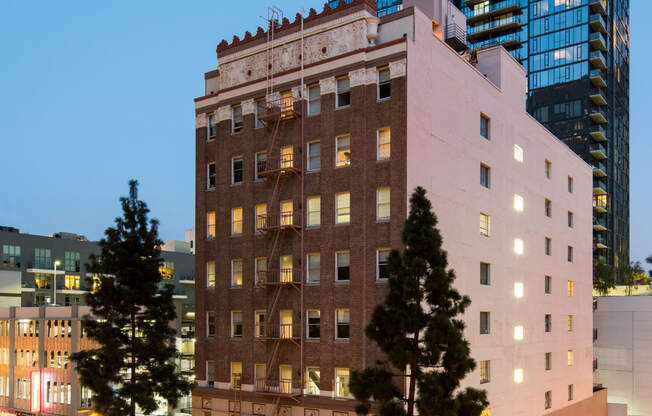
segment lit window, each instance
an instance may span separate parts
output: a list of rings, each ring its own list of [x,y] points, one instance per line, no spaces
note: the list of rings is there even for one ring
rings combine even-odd
[[[320,395],[320,367],[308,367],[306,373],[307,371],[307,395]]]
[[[209,122],[208,135],[209,139],[213,139],[216,137],[217,133],[217,118],[215,114],[209,114],[208,116]]]
[[[260,173],[266,171],[267,167],[267,155],[266,151],[260,151],[255,154],[255,180],[261,180],[265,177]]]
[[[377,252],[377,279],[381,280],[389,278],[389,257],[391,250],[387,249],[378,249]]]
[[[568,280],[567,283],[567,295],[570,297],[574,296],[574,283],[572,280]]]
[[[266,203],[265,203],[255,205],[255,216],[256,232],[259,232],[267,226],[267,207]]]
[[[293,259],[292,255],[281,255],[280,258],[280,282],[286,283],[293,282]]]
[[[290,169],[294,167],[293,159],[294,159],[293,145],[287,145],[280,148],[280,169]]]
[[[214,239],[216,234],[215,211],[211,211],[207,213],[207,238],[210,239]]]
[[[207,164],[207,189],[214,189],[216,185],[216,167],[214,162],[212,162]]]
[[[232,208],[231,217],[231,235],[241,235],[243,230],[242,217],[243,211],[243,207],[236,207]]]
[[[480,265],[480,284],[483,285],[490,285],[490,264],[488,263],[481,262]]]
[[[349,339],[350,321],[350,314],[349,309],[336,309],[336,339]]]
[[[307,198],[307,227],[320,227],[321,207],[321,200],[320,196],[313,196]]]
[[[335,281],[349,281],[350,271],[350,255],[349,251],[336,252],[336,276]]]
[[[389,160],[391,152],[391,132],[390,128],[383,128],[377,130],[377,160]]]
[[[518,325],[514,327],[514,332],[513,337],[514,335],[514,340],[521,341],[519,340],[523,340],[524,336],[524,328],[522,325]]]
[[[482,114],[481,113],[480,126],[480,135],[488,140],[490,139],[490,119],[486,116]]]
[[[80,277],[79,276],[71,275],[65,275],[65,288],[68,290],[78,290],[79,288]]]
[[[241,388],[242,376],[242,363],[240,362],[232,362],[231,365],[231,380],[232,388],[235,389],[239,389]]]
[[[490,217],[488,214],[480,213],[479,221],[480,229],[480,234],[484,236],[489,236],[490,234]]]
[[[486,165],[482,164],[481,163],[480,170],[480,185],[486,188],[490,188],[490,167]]]
[[[336,193],[335,198],[336,211],[336,215],[335,224],[346,224],[350,223],[350,192],[342,192],[340,193]]]
[[[336,167],[350,166],[351,162],[350,137],[351,136],[347,134],[340,136],[336,137]]]
[[[552,178],[551,177],[551,163],[549,160],[545,160],[545,177],[548,179]]]
[[[490,361],[488,360],[482,360],[484,361],[480,361],[480,383],[482,384],[490,382]]]
[[[514,197],[514,210],[518,212],[522,212],[524,209],[524,200],[522,196],[515,194]]]
[[[484,408],[480,414],[480,416],[491,416],[491,412],[489,408],[486,408],[485,410]]]
[[[232,184],[238,184],[243,182],[243,161],[242,157],[235,157],[233,158],[232,159]]]
[[[545,398],[545,409],[550,409],[552,406],[552,393],[551,391],[547,391],[546,390],[544,400]]]
[[[514,296],[518,298],[519,298],[523,297],[524,293],[524,284],[521,282],[517,282],[515,283],[514,284]]]
[[[349,397],[349,368],[335,368],[335,382],[336,384],[335,389],[335,393],[336,397]]]
[[[241,287],[243,283],[243,259],[233,259],[231,266],[231,285],[234,287]]]
[[[572,350],[568,350],[567,353],[567,358],[568,366],[573,366],[574,364],[574,351]]]
[[[281,319],[280,322],[280,337],[286,339],[290,339],[294,337],[293,328],[294,328],[293,321],[293,311],[290,309],[280,309],[280,315]]]
[[[490,334],[490,312],[480,312],[480,334]]]
[[[388,220],[390,217],[390,188],[388,187],[377,188],[377,220]]]
[[[308,143],[308,171],[316,171],[320,170],[320,144],[319,140],[314,142]]]
[[[320,88],[319,83],[308,87],[308,115],[315,115],[320,113],[321,105],[321,99]]]
[[[523,150],[520,146],[516,145],[514,145],[514,159],[519,162],[523,162]]]
[[[242,327],[242,311],[231,311],[231,337],[236,338],[241,338],[243,334]]]
[[[289,226],[293,225],[293,201],[289,200],[290,201],[282,201],[281,203],[280,222],[281,226]]]
[[[307,326],[308,324],[307,333],[307,338],[312,339],[320,339],[320,310],[307,310]]]
[[[337,80],[337,88],[336,107],[339,108],[346,107],[350,105],[350,83],[348,77],[344,77]]]
[[[389,68],[378,69],[378,100],[386,99],[391,97],[391,89],[390,72]]]
[[[292,393],[292,365],[279,365],[279,373],[280,377],[279,384],[279,391],[282,393],[288,394]]]
[[[567,330],[570,332],[574,331],[573,330],[573,315],[568,315],[567,320]]]
[[[206,263],[207,277],[207,287],[215,287],[215,277],[216,279],[215,270],[215,262],[213,261],[209,261]]]
[[[243,122],[243,118],[242,107],[239,105],[237,105],[232,107],[232,133],[237,133],[242,131],[244,123]]]
[[[320,283],[320,253],[312,253],[307,255],[308,259],[307,264],[308,262],[308,266],[307,281],[309,283]]]
[[[551,200],[547,199],[545,199],[545,205],[544,212],[547,217],[551,217],[551,213],[552,209],[551,204]]]
[[[518,368],[514,370],[514,382],[518,384],[518,383],[522,383],[524,379],[524,372],[522,368]]]
[[[259,311],[255,311],[255,337],[261,337],[265,335],[265,333],[266,311],[262,310],[257,310]]]
[[[207,322],[207,337],[214,337],[216,333],[216,329],[215,324],[216,314],[217,313],[208,311],[206,316]]]

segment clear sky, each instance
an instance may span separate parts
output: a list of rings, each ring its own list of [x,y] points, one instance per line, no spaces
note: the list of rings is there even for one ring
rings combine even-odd
[[[324,0],[145,0],[133,1],[43,0],[36,2],[20,0],[2,0],[0,6],[0,223],[34,234],[47,234],[59,231],[75,232],[97,240],[120,212],[118,197],[128,194],[128,179],[135,178],[141,183],[139,196],[148,203],[154,217],[159,218],[161,239],[184,239],[184,230],[194,225],[194,127],[193,98],[203,94],[203,73],[216,67],[215,47],[219,41],[263,25],[268,5],[275,4],[291,17],[303,7],[321,9]],[[641,39],[652,39],[652,26],[644,19],[652,13],[652,1],[631,0],[631,79],[630,108],[631,252],[633,260],[641,260],[652,253],[652,224],[647,215],[652,203],[649,183],[652,175],[650,132],[645,120],[651,118],[649,102],[652,95],[652,81],[649,77],[652,60]]]

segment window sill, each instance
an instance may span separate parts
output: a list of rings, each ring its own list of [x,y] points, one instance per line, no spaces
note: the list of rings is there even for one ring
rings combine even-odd
[[[320,282],[318,281],[316,282],[306,282],[306,285],[309,286],[319,286],[320,284]]]
[[[350,222],[342,223],[337,223],[337,221],[334,225],[337,227],[342,227],[350,225]]]
[[[336,280],[335,279],[334,284],[339,285],[346,285],[350,284],[350,280]]]
[[[392,158],[387,158],[379,159],[377,158],[376,162],[379,163],[385,162],[389,162],[391,159]]]
[[[338,165],[336,161],[335,168],[336,169],[338,169],[351,167],[351,163]]]
[[[233,238],[236,237],[241,237],[244,235],[241,233],[237,234],[232,234],[229,236]]]
[[[390,278],[376,278],[376,283],[388,283],[389,279]]]
[[[206,142],[209,143],[209,142],[213,142],[215,141],[217,136],[213,137],[211,137],[207,138]]]
[[[333,340],[337,343],[348,343],[350,342],[350,338],[343,339],[339,338],[336,338]]]
[[[309,114],[307,116],[308,118],[318,116],[322,113],[320,111],[319,113]]]
[[[238,186],[242,185],[243,184],[243,180],[242,182],[232,183],[230,185],[231,187]]]
[[[233,341],[242,341],[243,338],[241,337],[231,337],[230,340]]]
[[[215,187],[210,187],[205,190],[207,191],[214,191],[215,189]]]
[[[378,223],[389,223],[391,220],[391,218],[387,217],[389,218],[377,218],[376,221]]]
[[[351,107],[350,103],[349,105],[341,106],[338,107],[338,106],[335,107],[335,111],[343,109],[346,109]]]
[[[321,339],[319,338],[306,338],[305,341],[308,342],[316,343],[321,341]]]
[[[320,225],[307,225],[306,228],[306,230],[316,230],[320,229]]]
[[[244,287],[241,285],[239,286],[231,286],[230,289],[241,289]]]
[[[308,169],[307,171],[306,169],[306,174],[316,173],[320,172],[320,169]]]
[[[239,130],[241,131],[233,131],[231,132],[231,136],[233,136],[238,135],[243,133],[243,130]]]
[[[389,97],[379,98],[377,98],[377,103],[383,102],[387,101],[391,99],[391,94]]]

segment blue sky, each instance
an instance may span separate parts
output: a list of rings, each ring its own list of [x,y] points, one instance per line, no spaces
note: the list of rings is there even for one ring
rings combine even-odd
[[[4,0],[0,6],[0,124],[0,225],[18,226],[24,233],[47,234],[58,231],[76,232],[97,240],[120,212],[118,197],[127,194],[127,181],[134,177],[140,181],[140,197],[148,203],[154,217],[161,221],[160,234],[163,239],[183,239],[185,229],[194,225],[194,131],[193,98],[203,94],[203,73],[216,67],[215,48],[219,40],[262,26],[267,6],[274,3],[292,17],[301,7],[321,9],[322,0],[257,0],[235,1],[217,0],[61,1],[40,1]],[[630,171],[631,187],[631,253],[633,259],[641,260],[652,253],[652,224],[646,216],[652,200],[648,185],[652,170],[649,160],[652,150],[644,120],[649,118],[648,98],[652,93],[652,84],[647,78],[652,59],[640,39],[652,39],[652,27],[643,20],[652,13],[652,2],[632,0],[631,17]]]

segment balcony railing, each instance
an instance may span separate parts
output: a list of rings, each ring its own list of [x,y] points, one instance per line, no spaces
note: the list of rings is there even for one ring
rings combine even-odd
[[[500,14],[505,13],[511,10],[514,11],[520,11],[519,0],[505,0],[490,4],[486,4],[483,8],[474,8],[470,7],[466,9],[464,13],[467,19],[467,24],[477,20],[496,14]]]
[[[278,395],[297,395],[301,393],[301,388],[302,388],[300,380],[286,379],[273,380],[260,378],[262,379],[256,379],[255,388],[257,392]]]
[[[602,89],[598,88],[591,88],[589,96],[593,103],[597,105],[602,106],[606,105],[607,103],[606,97]]]
[[[589,133],[593,138],[595,140],[601,142],[607,141],[606,130],[603,126],[604,125],[595,125],[590,127],[590,131]]]
[[[601,124],[606,123],[607,119],[607,115],[605,109],[601,106],[594,106],[589,109],[589,114],[593,121],[594,121]]]
[[[589,61],[594,67],[602,69],[606,69],[606,63],[604,55],[601,51],[595,50],[597,51],[591,51],[589,54]]]
[[[589,0],[589,4],[591,8],[592,11],[605,15],[606,13],[606,0]]]
[[[259,176],[265,176],[295,172],[300,172],[300,166],[301,158],[299,154],[295,153],[285,153],[287,154],[282,154],[277,157],[271,157],[268,155],[266,160],[258,160],[256,163],[256,170]]]
[[[301,220],[301,212],[288,211],[279,213],[262,214],[257,216],[256,225],[257,230],[266,231],[289,228],[299,229]]]
[[[607,241],[606,234],[602,233],[595,233],[593,239],[594,247],[599,249],[603,249],[607,248]]]
[[[446,25],[446,43],[450,46],[457,51],[463,51],[467,49],[466,36],[466,28],[459,25],[454,22],[452,22]]]
[[[607,172],[606,165],[604,161],[595,161],[592,163],[593,173],[594,171],[594,176],[599,177],[603,177],[607,176]]]
[[[520,33],[510,33],[498,37],[477,42],[470,43],[474,49],[480,49],[491,46],[498,45],[503,45],[506,49],[515,46],[520,45],[521,43]]]
[[[604,88],[607,86],[606,81],[606,75],[603,70],[599,69],[596,68],[589,71],[589,77],[592,83],[595,87]]]
[[[488,33],[491,31],[499,29],[506,29],[512,27],[518,27],[520,24],[520,16],[513,16],[501,19],[492,21],[481,25],[468,27],[467,36],[477,37],[484,33]]]
[[[271,270],[258,270],[256,273],[257,282],[261,285],[279,285],[292,284],[296,285],[301,283],[300,269],[296,268],[287,268],[289,269]]]
[[[595,179],[593,182],[593,195],[603,195],[607,194],[607,186],[604,180],[599,179]]]
[[[607,50],[606,45],[606,41],[603,34],[599,32],[594,32],[589,35],[589,42],[592,47],[597,50],[601,51],[605,51]]]
[[[279,118],[284,119],[289,119],[302,116],[301,115],[302,100],[289,96],[288,96],[277,99],[268,101],[263,105],[259,107],[258,119],[264,122],[270,122]]]
[[[606,28],[607,26],[605,21],[602,15],[598,14],[591,14],[589,18],[589,23],[592,29],[599,32],[606,33]]]
[[[54,270],[54,262],[50,259],[40,259],[36,260],[32,260],[28,265],[28,268],[31,269]],[[57,268],[57,272],[64,272],[63,264],[60,264]]]
[[[593,143],[589,145],[589,153],[594,157],[597,159],[606,159],[607,157],[607,153],[605,148],[602,144],[598,143]]]
[[[603,216],[599,216],[601,217],[594,217],[593,220],[593,229],[596,231],[602,231],[607,230],[607,222],[605,217]]]
[[[301,330],[300,323],[291,323],[277,324],[268,323],[260,325],[258,329],[261,331],[260,338],[274,340],[296,340],[301,338]]]
[[[607,198],[603,196],[594,196],[593,199],[593,206],[596,211],[600,213],[603,213],[607,211],[608,207],[607,202]]]

